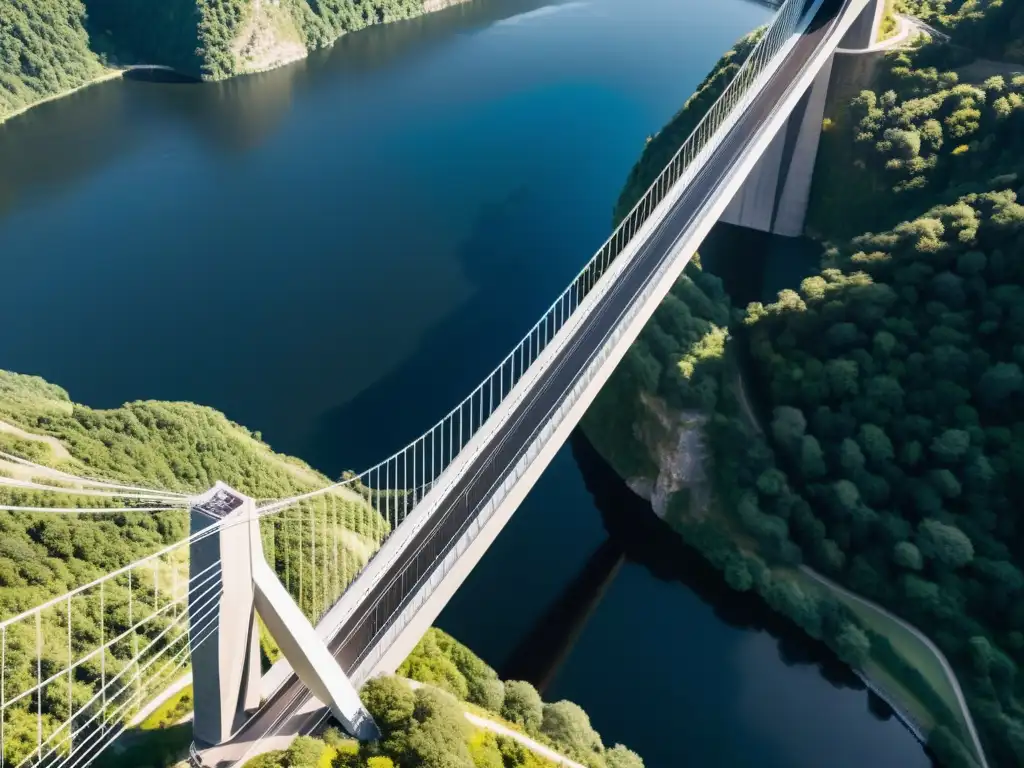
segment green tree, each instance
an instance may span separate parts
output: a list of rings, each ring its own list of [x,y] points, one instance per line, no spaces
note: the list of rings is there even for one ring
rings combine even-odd
[[[970,563],[974,556],[974,549],[970,539],[957,527],[934,520],[924,520],[918,526],[917,546],[926,557],[933,558],[946,565],[953,568],[958,568]]]
[[[847,622],[843,624],[836,636],[836,648],[841,658],[855,668],[861,668],[869,657],[871,645],[870,641],[864,631],[852,623]]]
[[[508,681],[505,685],[505,695],[501,713],[502,717],[511,722],[522,726],[529,733],[536,733],[540,730],[543,718],[543,703],[539,694],[530,683],[523,681]]]
[[[796,445],[803,437],[807,426],[805,416],[800,410],[787,406],[780,406],[775,409],[772,424],[773,435],[778,442],[783,445]]]
[[[605,756],[607,768],[644,768],[644,764],[639,755],[619,743],[606,751]]]
[[[564,700],[544,705],[541,732],[551,739],[571,756],[584,761],[590,756],[602,751],[601,739],[592,727],[588,715],[579,706],[572,702]]]
[[[803,476],[808,479],[818,478],[826,474],[827,470],[823,452],[819,441],[812,435],[804,435],[801,442],[800,457],[800,465]]]
[[[413,691],[398,678],[387,676],[373,678],[364,685],[360,694],[362,702],[381,730],[385,733],[401,728],[412,718],[415,706]]]
[[[918,571],[923,567],[923,559],[920,551],[916,545],[908,541],[903,541],[896,544],[893,551],[893,559],[896,564],[906,569]]]
[[[284,757],[284,765],[288,768],[318,768],[320,759],[325,750],[325,744],[320,740],[307,736],[299,736],[292,743],[286,751]]]

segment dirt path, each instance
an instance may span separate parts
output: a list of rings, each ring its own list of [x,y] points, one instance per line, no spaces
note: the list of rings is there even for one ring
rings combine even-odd
[[[465,718],[474,725],[512,739],[544,758],[559,765],[569,768],[585,768],[580,764],[573,761],[530,737],[491,719],[476,715],[468,711],[464,711]],[[412,689],[427,687],[426,684],[407,678],[399,678],[407,682]]]
[[[738,398],[741,406],[744,411],[750,425],[760,434],[764,434],[760,422],[756,416],[750,403],[745,387],[744,378],[741,373],[737,373],[735,378]]]
[[[884,40],[877,41],[867,48],[855,49],[837,48],[835,53],[852,54],[858,54],[889,50],[905,45],[920,33],[947,38],[943,34],[912,17],[894,14],[898,25],[896,34]]]
[[[0,432],[12,434],[22,439],[30,440],[44,443],[49,446],[55,457],[59,461],[73,461],[73,458],[63,444],[56,438],[51,436],[32,433],[14,425],[0,420]]]

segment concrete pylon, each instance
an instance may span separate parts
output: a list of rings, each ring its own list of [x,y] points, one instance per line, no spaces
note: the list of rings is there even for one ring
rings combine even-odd
[[[253,501],[219,482],[191,507],[190,534],[221,524],[218,531],[191,543],[189,595],[190,651],[193,674],[194,736],[199,743],[219,744],[233,736],[239,714],[259,706],[261,672],[253,586],[250,538],[260,536]]]
[[[190,544],[190,648],[193,672],[194,710],[193,730],[196,743],[211,746],[229,741],[244,722],[244,714],[259,707],[261,700],[261,671],[257,612],[299,678],[352,735],[365,740],[378,738],[379,732],[347,676],[265,560],[254,501],[221,482],[197,500],[191,510],[191,530],[193,534],[216,525],[218,529]]]
[[[869,0],[840,42],[839,47],[844,49],[861,50],[869,48],[877,43],[885,13],[885,0]]]

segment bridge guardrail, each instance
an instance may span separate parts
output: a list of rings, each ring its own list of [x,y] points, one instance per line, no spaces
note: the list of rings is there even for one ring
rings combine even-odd
[[[772,26],[768,28],[744,64],[751,64],[747,74],[742,67],[730,84],[746,84],[743,91],[738,85],[732,98],[728,87],[631,213],[631,217],[641,212],[645,222],[670,195],[674,188],[678,192],[696,177],[705,160],[719,145],[757,91],[752,87],[767,71],[775,55],[781,51],[803,18],[801,13],[805,0],[787,0]],[[502,499],[514,485],[594,376],[614,340],[610,336],[599,348],[598,357],[591,357],[582,376],[577,378],[574,387],[539,433],[533,432],[529,448],[500,482],[500,490],[492,494],[493,486],[487,493],[488,501],[441,549],[462,543],[462,550],[455,552],[436,552],[435,557],[444,557],[438,567],[433,567],[434,558],[426,558],[432,567],[421,570],[419,552],[415,553],[410,563],[413,573],[402,571],[391,582],[411,577],[416,585],[410,590],[401,590],[409,597],[399,606],[382,602],[391,593],[388,588],[365,615],[362,623],[370,622],[374,625],[372,646],[377,658],[390,646],[389,635],[393,638],[403,629],[402,623],[390,621],[397,612],[411,616],[449,572],[460,554],[474,540]],[[614,327],[621,328],[640,308],[634,297],[627,315],[621,316]],[[648,286],[669,267],[668,263],[661,266],[640,291]],[[452,506],[441,520],[433,521],[436,529],[455,511]],[[367,667],[368,658],[365,654],[357,660],[359,670]],[[429,546],[438,548],[436,537],[431,537],[420,549]],[[687,148],[696,135],[697,141],[688,155]],[[630,269],[633,264],[624,264],[623,269]]]

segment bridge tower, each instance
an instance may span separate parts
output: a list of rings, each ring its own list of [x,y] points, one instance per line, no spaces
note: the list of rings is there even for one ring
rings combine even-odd
[[[378,737],[378,730],[343,670],[264,558],[255,501],[220,482],[192,504],[190,515],[190,534],[211,528],[211,534],[194,539],[190,546],[190,590],[188,595],[194,708],[193,732],[197,745],[214,746],[230,740],[245,721],[246,713],[258,708],[267,692],[262,690],[257,614],[264,623],[297,676],[351,734],[364,740]]]
[[[760,159],[721,217],[722,222],[770,233],[791,237],[803,235],[827,101],[832,87],[833,55],[821,68],[813,82],[784,124],[766,146]],[[868,0],[841,40],[840,49],[859,52],[868,50],[876,43],[884,14],[885,0]]]

